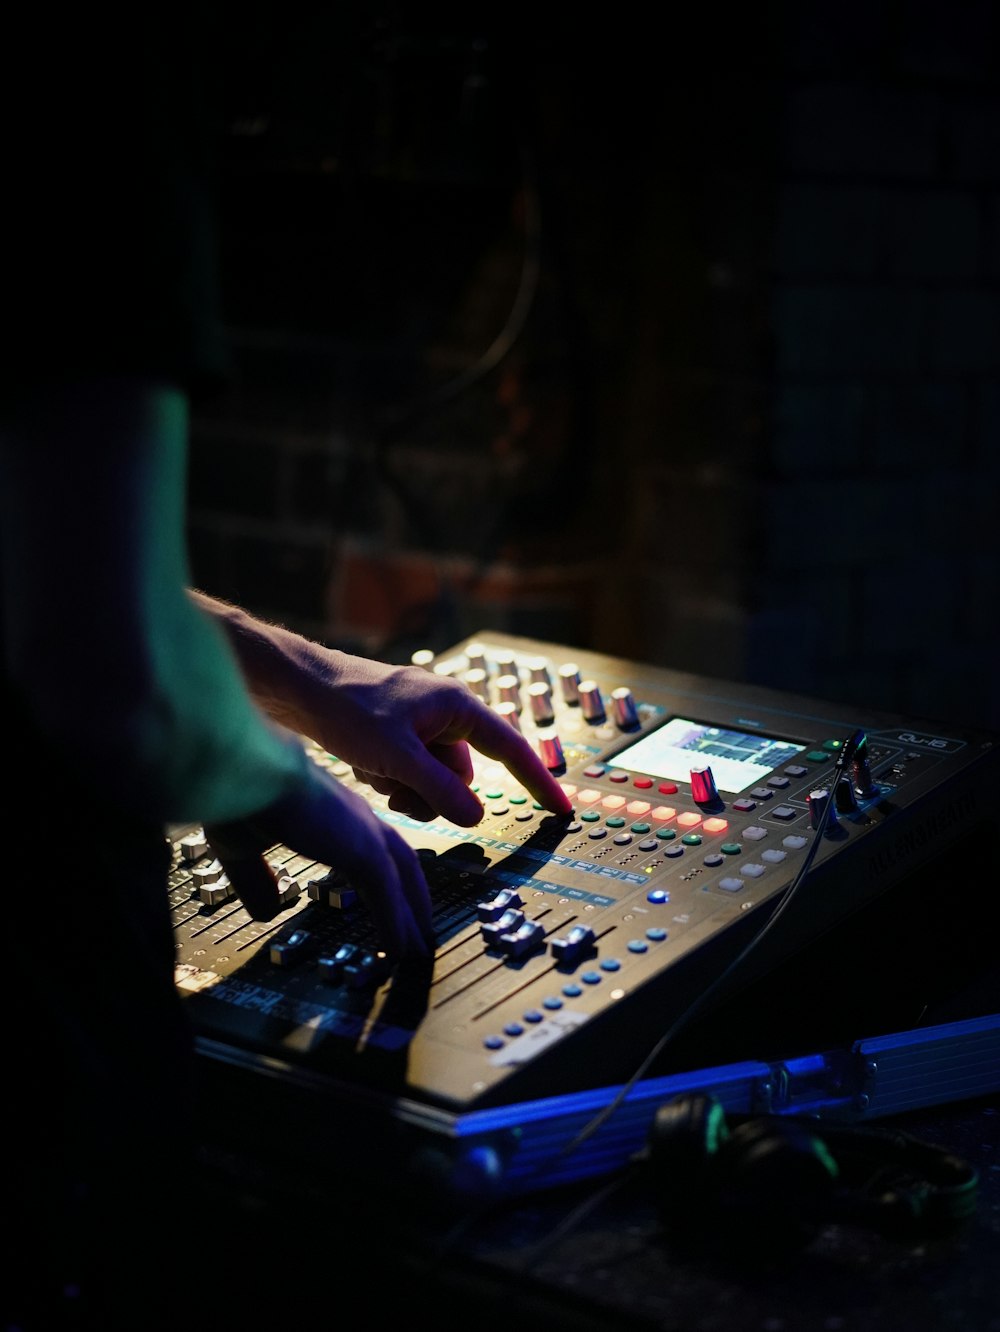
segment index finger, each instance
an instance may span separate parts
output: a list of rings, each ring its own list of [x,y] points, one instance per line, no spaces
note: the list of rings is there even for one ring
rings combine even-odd
[[[511,724],[486,707],[476,713],[467,736],[468,742],[479,752],[502,763],[542,806],[558,814],[572,813],[572,804],[569,797],[530,744]]]

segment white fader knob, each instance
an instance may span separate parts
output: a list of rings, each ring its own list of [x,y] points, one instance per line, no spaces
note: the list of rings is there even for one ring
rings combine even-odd
[[[581,680],[578,687],[581,710],[588,721],[598,723],[605,720],[605,711],[603,701],[598,684],[593,679]]]
[[[616,724],[623,730],[632,730],[638,728],[639,720],[636,705],[631,689],[627,685],[614,688],[611,695]]]

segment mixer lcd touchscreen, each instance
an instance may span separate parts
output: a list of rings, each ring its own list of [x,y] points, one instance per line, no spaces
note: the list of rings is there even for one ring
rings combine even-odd
[[[614,756],[613,763],[617,768],[675,782],[689,782],[693,768],[710,765],[718,790],[737,794],[763,781],[777,768],[794,760],[807,746],[788,741],[675,716]]]

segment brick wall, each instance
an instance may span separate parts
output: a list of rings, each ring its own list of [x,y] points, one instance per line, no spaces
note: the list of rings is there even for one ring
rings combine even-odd
[[[367,60],[362,133],[329,115],[294,154],[275,131],[296,116],[246,117],[229,145],[224,203],[224,275],[238,374],[232,393],[196,417],[190,543],[197,582],[322,639],[399,660],[418,646],[441,648],[485,625],[690,669],[923,716],[1000,726],[996,620],[1000,597],[1000,373],[1000,113],[995,12],[988,3],[799,3],[744,14],[708,4],[677,20],[668,46],[622,29],[530,25],[404,34],[392,62]]]

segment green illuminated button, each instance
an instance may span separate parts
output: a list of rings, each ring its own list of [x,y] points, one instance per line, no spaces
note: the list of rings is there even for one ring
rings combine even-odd
[[[823,750],[836,752],[843,748],[843,741],[838,739],[829,739],[823,742]]]
[[[721,845],[721,851],[727,855],[737,855],[741,853],[742,848],[740,844],[729,842]]]
[[[676,830],[672,829],[662,828],[657,830],[656,835],[657,838],[667,841],[672,840],[676,837]]]
[[[584,810],[580,816],[581,819],[588,822],[595,822],[599,820],[601,816],[596,810]]]
[[[635,833],[640,835],[648,833],[650,830],[650,824],[643,822],[639,822],[631,824],[631,830]]]
[[[510,804],[517,805],[521,805],[526,803],[527,797],[523,795],[512,795],[509,799]]]
[[[829,753],[814,750],[807,753],[806,758],[810,761],[816,763],[825,763],[829,761]]]
[[[682,842],[686,845],[695,846],[701,844],[702,838],[698,833],[687,833],[682,838]]]
[[[502,798],[504,794],[503,790],[497,789],[493,789],[485,792],[485,799],[494,800]]]
[[[625,824],[625,819],[619,816],[610,816],[606,821],[608,826],[612,828],[622,828]]]

